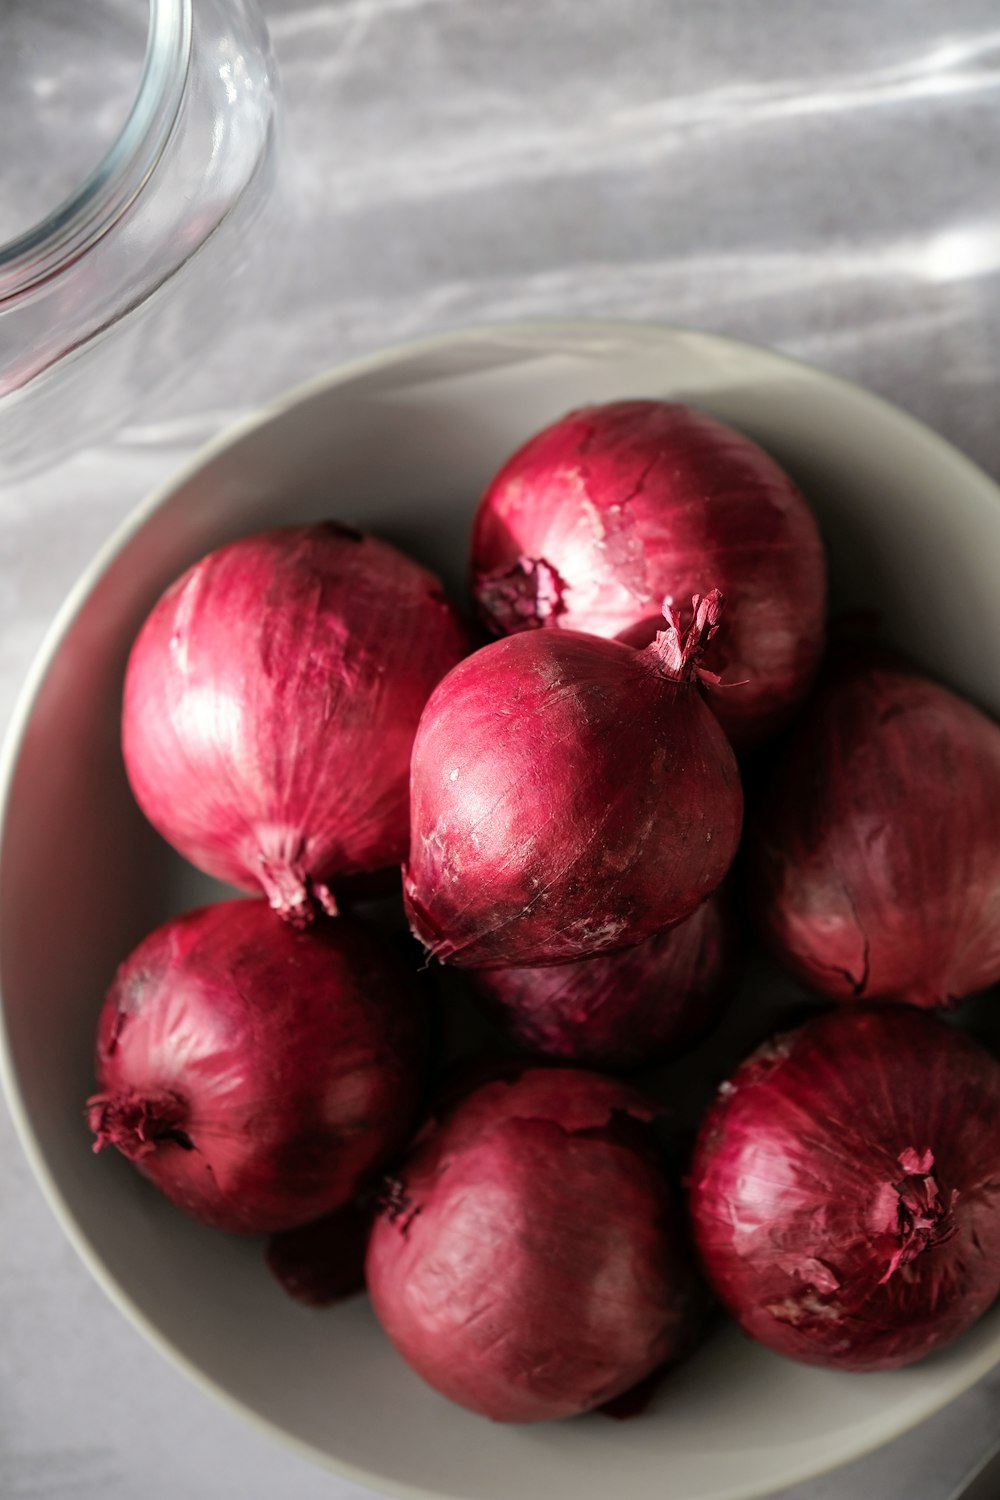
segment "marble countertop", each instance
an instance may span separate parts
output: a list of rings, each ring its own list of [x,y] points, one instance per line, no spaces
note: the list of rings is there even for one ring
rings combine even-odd
[[[348,356],[445,327],[532,314],[624,316],[690,324],[774,345],[860,381],[923,418],[1000,478],[996,387],[1000,364],[1000,24],[994,0],[961,0],[946,11],[934,0],[844,0],[837,6],[726,0],[265,0],[287,99],[282,238],[268,292],[175,389],[148,401],[113,439],[25,482],[0,489],[0,716],[6,718],[35,649],[67,589],[117,522],[198,443],[273,393]],[[0,1492],[5,1500],[156,1500],[209,1496],[216,1500],[345,1500],[364,1493],[285,1452],[193,1389],[125,1324],[74,1257],[36,1188],[5,1115],[0,1114],[3,1227],[0,1244]],[[941,1500],[1000,1430],[1000,1371],[910,1436],[827,1477],[785,1493],[791,1500]]]

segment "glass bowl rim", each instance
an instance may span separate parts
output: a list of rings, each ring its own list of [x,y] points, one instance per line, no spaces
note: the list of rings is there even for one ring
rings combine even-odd
[[[163,154],[177,124],[191,66],[193,0],[148,0],[148,30],[143,64],[135,99],[118,135],[90,175],[39,222],[6,243],[0,242],[0,308],[48,281],[86,254],[119,220],[140,193]]]

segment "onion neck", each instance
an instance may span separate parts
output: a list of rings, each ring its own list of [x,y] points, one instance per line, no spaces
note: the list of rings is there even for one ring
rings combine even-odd
[[[261,852],[256,865],[259,880],[270,905],[290,925],[300,930],[305,928],[315,919],[317,903],[328,915],[336,916],[339,912],[336,900],[328,886],[308,876],[299,858],[269,857]]]
[[[689,682],[697,679],[718,683],[718,677],[701,666],[701,660],[720,623],[725,601],[724,597],[718,589],[713,589],[703,596],[695,595],[692,599],[693,618],[685,629],[680,612],[667,600],[662,609],[667,628],[657,632],[654,640],[646,649],[654,658],[661,675],[678,682]]]
[[[170,1092],[153,1093],[144,1095],[126,1089],[115,1092],[94,1095],[87,1102],[88,1123],[95,1136],[93,1151],[98,1152],[109,1146],[114,1146],[132,1161],[140,1160],[168,1142],[192,1149],[193,1145],[184,1128],[187,1120],[187,1110],[180,1096]]]
[[[910,1148],[902,1153],[898,1159],[905,1175],[891,1184],[897,1199],[895,1232],[896,1246],[890,1256],[888,1268],[880,1279],[880,1284],[887,1282],[901,1266],[908,1264],[923,1252],[947,1241],[957,1232],[953,1211],[955,1194],[942,1192],[934,1167],[933,1154],[929,1150],[921,1154]]]
[[[405,1239],[413,1222],[422,1211],[422,1206],[414,1201],[408,1190],[406,1183],[400,1178],[385,1176],[375,1203],[375,1212],[396,1228]]]

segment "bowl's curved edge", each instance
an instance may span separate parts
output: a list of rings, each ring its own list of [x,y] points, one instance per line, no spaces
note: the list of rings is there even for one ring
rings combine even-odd
[[[934,430],[887,399],[797,357],[751,342],[682,326],[623,319],[532,319],[467,327],[393,345],[345,363],[301,383],[229,427],[198,450],[133,509],[102,546],[70,592],[45,635],[19,693],[0,751],[0,864],[4,854],[6,825],[13,779],[24,736],[38,696],[61,643],[98,579],[155,512],[208,463],[304,401],[397,363],[489,337],[620,337],[651,344],[683,339],[725,350],[747,351],[772,366],[798,372],[862,398],[945,454],[975,481],[992,489],[1000,505],[1000,486],[974,462]],[[13,1065],[3,1001],[0,994],[0,1082],[22,1149],[57,1221],[80,1258],[109,1299],[161,1355],[215,1401],[307,1459],[359,1485],[388,1492],[405,1500],[442,1500],[439,1494],[342,1461],[298,1438],[211,1379],[123,1292],[74,1216],[48,1166],[24,1104]],[[841,1463],[860,1458],[908,1431],[964,1393],[1000,1363],[1000,1333],[995,1343],[946,1382],[938,1395],[915,1406],[903,1419],[845,1452]],[[765,1481],[716,1491],[717,1500],[754,1500],[839,1467],[805,1455]],[[449,1500],[466,1500],[456,1493]]]

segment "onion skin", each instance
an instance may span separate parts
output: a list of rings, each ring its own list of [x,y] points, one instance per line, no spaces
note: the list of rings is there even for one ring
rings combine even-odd
[[[651,400],[632,400],[581,408],[539,432],[514,454],[491,482],[476,513],[471,552],[473,587],[484,620],[497,634],[537,627],[578,630],[644,645],[653,637],[661,599],[684,600],[717,586],[727,597],[726,617],[705,662],[727,685],[708,688],[709,702],[740,752],[755,747],[784,727],[809,687],[823,647],[826,592],[826,556],[814,517],[797,487],[766,453],[742,434],[688,405]]]
[[[570,1064],[622,1072],[668,1060],[694,1047],[714,1026],[731,994],[738,965],[739,941],[731,906],[716,893],[679,925],[626,950],[558,966],[500,969],[476,973],[471,980],[477,1000],[505,1036],[524,1051]]]
[[[611,1400],[688,1346],[694,1287],[672,1194],[652,1140],[649,1102],[622,1083],[580,1070],[528,1070],[514,1081],[488,1083],[424,1130],[390,1188],[370,1239],[365,1273],[376,1314],[398,1351],[429,1384],[459,1404],[500,1422],[537,1422],[575,1415]]]
[[[260,532],[212,552],[181,576],[154,606],[133,647],[126,674],[122,729],[125,764],[134,794],[148,819],[185,857],[210,874],[248,891],[263,889],[276,911],[300,926],[312,919],[316,903],[335,912],[329,881],[368,874],[402,862],[408,843],[408,761],[420,713],[433,686],[465,653],[465,635],[435,576],[389,545],[333,523]]]
[[[529,632],[507,637],[471,655],[444,679],[429,699],[416,737],[411,770],[411,852],[404,874],[404,898],[414,935],[439,959],[467,968],[549,965],[629,947],[684,919],[720,884],[736,852],[742,821],[742,793],[735,758],[695,679],[697,656],[718,615],[718,598],[696,601],[697,618],[685,634],[676,618],[645,652],[576,632]]]
[[[987,1309],[1000,1289],[1000,1064],[971,1037],[919,1010],[890,1006],[833,1011],[762,1046],[722,1087],[701,1128],[691,1168],[690,1205],[696,1243],[709,1282],[747,1333],[777,1352],[805,1362],[852,1370],[890,1369],[915,1361],[962,1333]]]
[[[845,646],[832,661],[811,708],[775,770],[772,786],[747,840],[751,907],[763,939],[790,969],[826,995],[841,1000],[887,998],[926,1007],[947,1006],[1000,980],[1000,728],[974,707],[881,649]]]
[[[269,1232],[293,1228],[338,1209],[373,1179],[408,1138],[422,1094],[426,1062],[426,1017],[415,979],[378,938],[345,917],[301,933],[279,921],[262,900],[223,902],[172,920],[145,939],[119,969],[101,1011],[95,1064],[100,1091],[87,1102],[96,1150],[114,1144],[172,1201],[203,1222],[231,1232]]]

